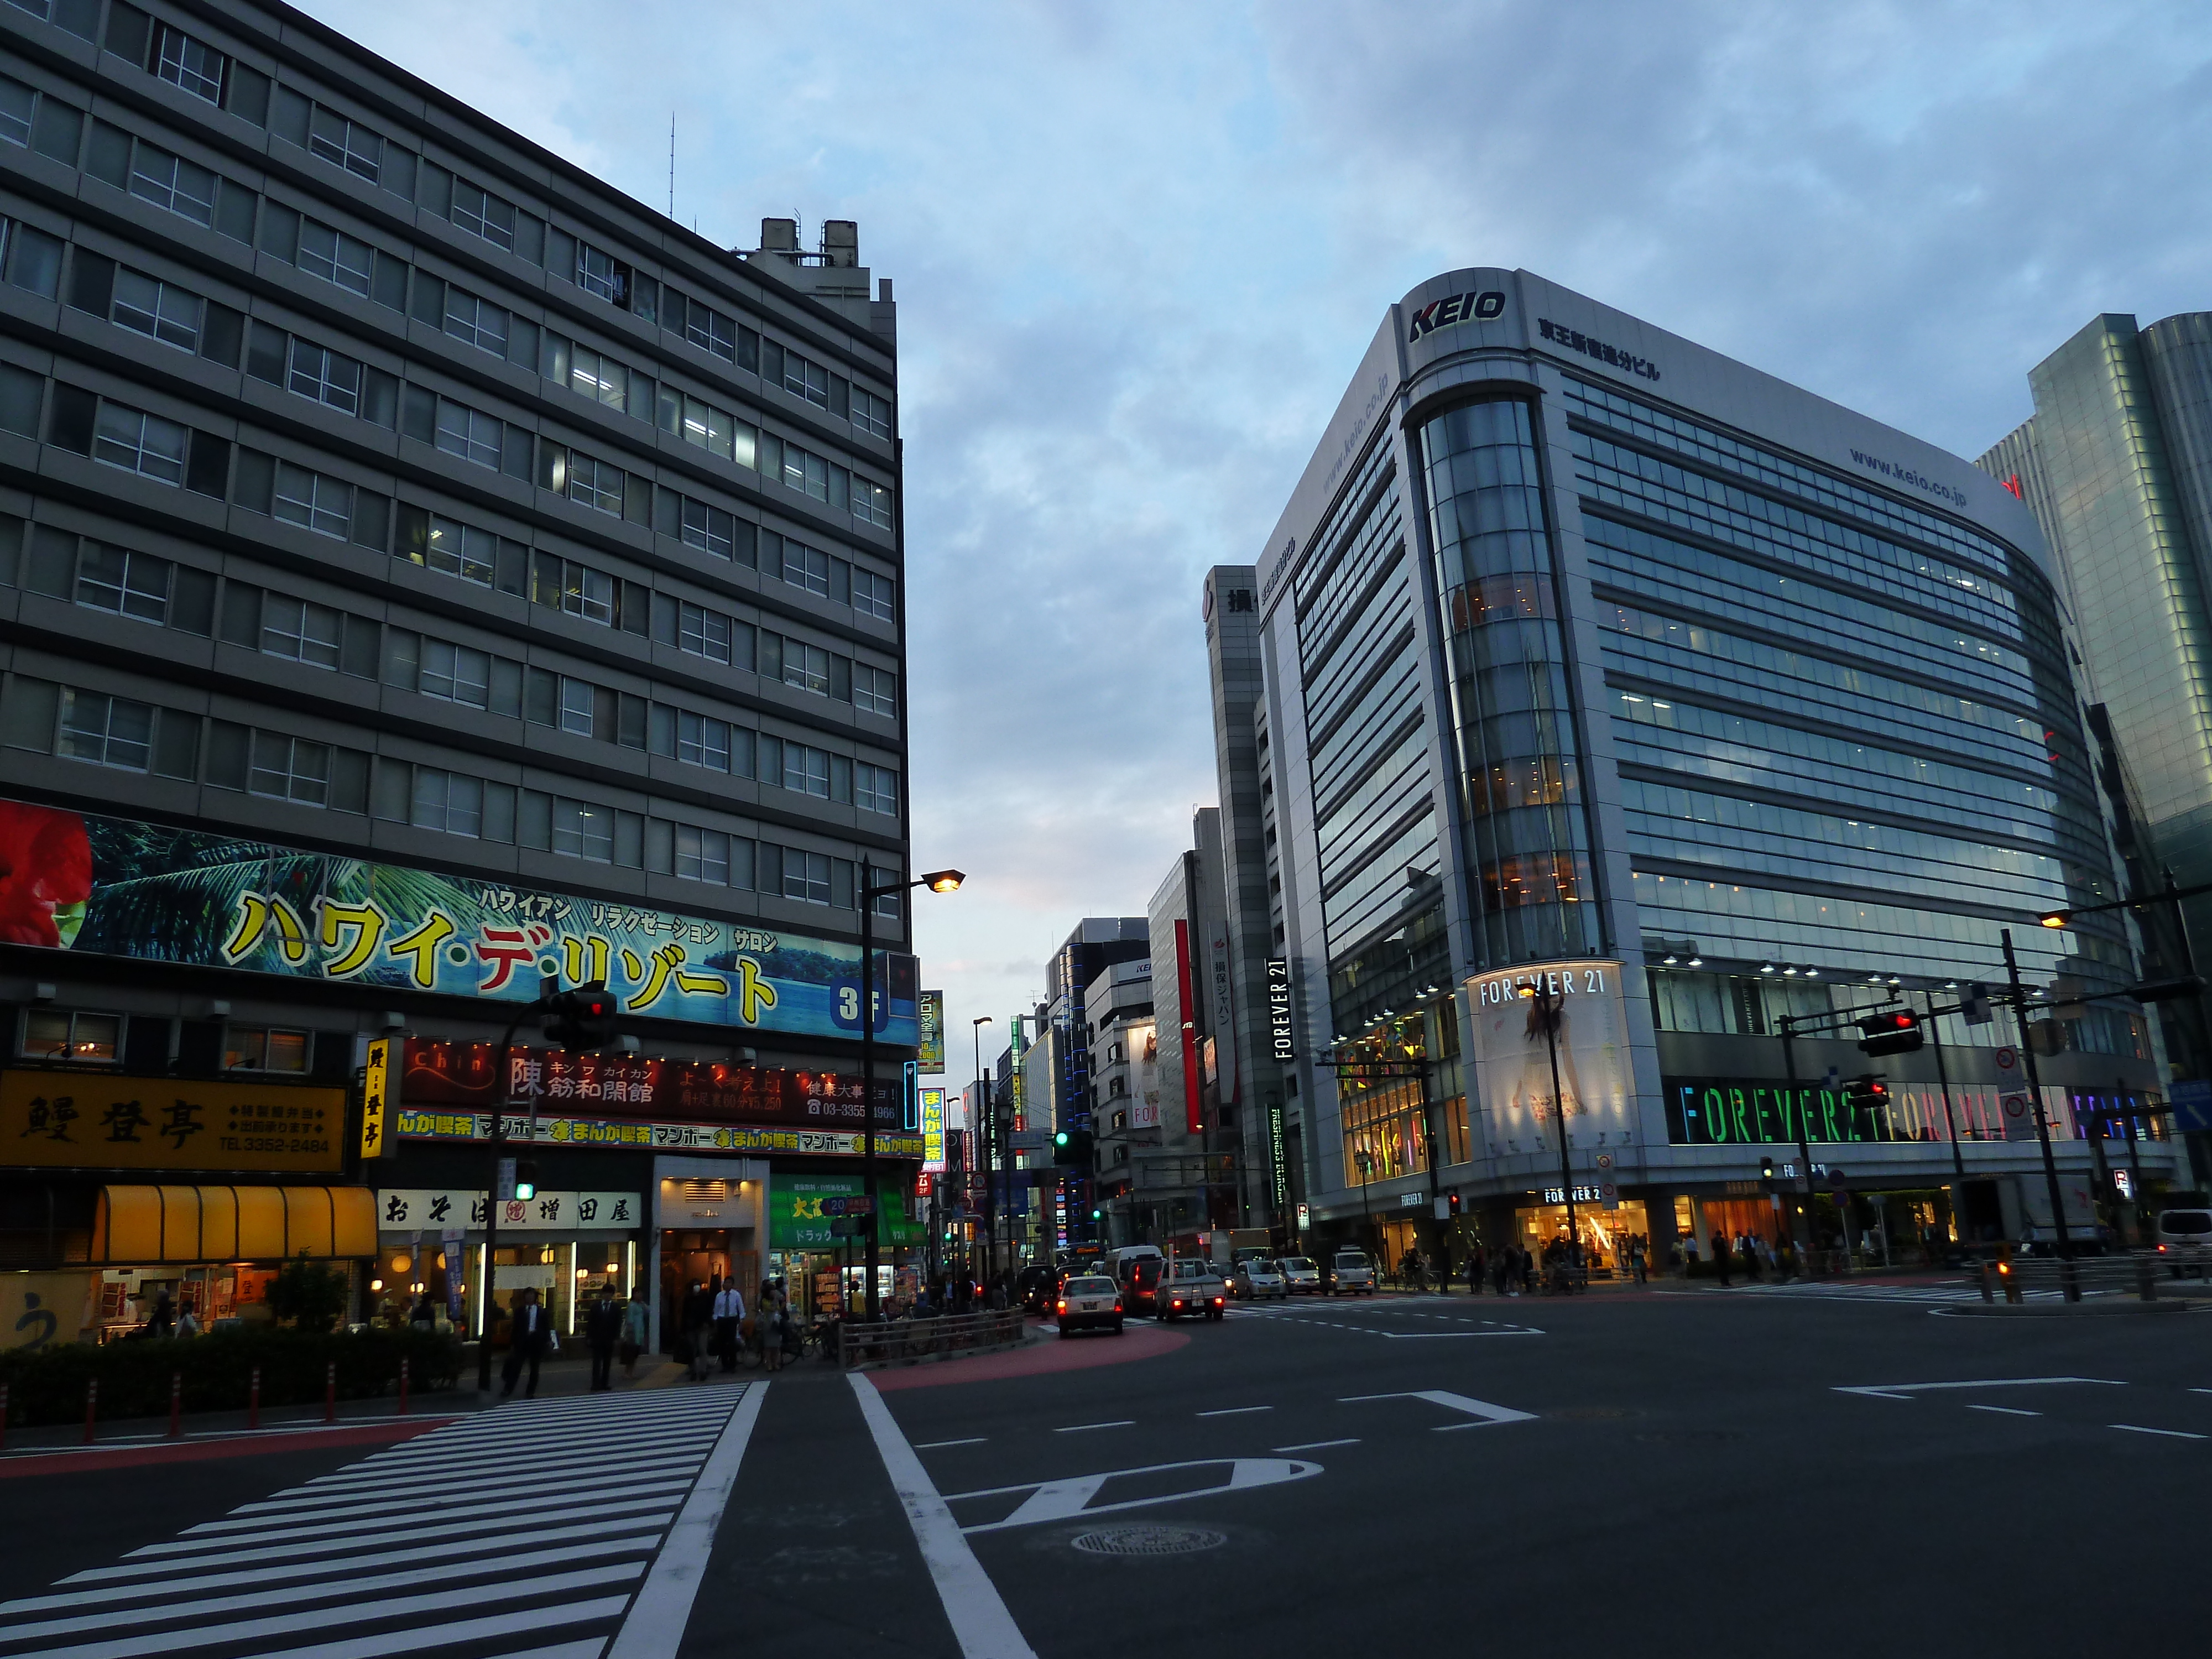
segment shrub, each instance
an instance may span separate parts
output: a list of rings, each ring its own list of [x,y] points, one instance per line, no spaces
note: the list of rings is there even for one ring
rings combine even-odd
[[[328,1332],[345,1313],[350,1297],[350,1284],[345,1273],[303,1255],[283,1265],[264,1293],[270,1310],[276,1318],[290,1321],[301,1330],[317,1333]]]
[[[261,1403],[270,1406],[310,1404],[323,1400],[327,1365],[336,1361],[338,1394],[344,1398],[368,1398],[396,1390],[400,1359],[409,1359],[410,1390],[430,1392],[453,1388],[463,1364],[460,1344],[450,1335],[378,1328],[336,1334],[262,1326],[180,1339],[137,1339],[0,1353],[0,1380],[9,1389],[8,1421],[17,1425],[81,1421],[88,1382],[99,1382],[98,1416],[104,1419],[167,1414],[173,1373],[182,1376],[184,1407],[190,1411],[243,1410],[247,1404],[252,1369],[261,1367]]]

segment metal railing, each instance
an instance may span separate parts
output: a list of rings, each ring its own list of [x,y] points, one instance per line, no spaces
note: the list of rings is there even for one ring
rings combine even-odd
[[[2031,1293],[2043,1298],[2055,1294],[2072,1302],[2084,1296],[2130,1295],[2145,1303],[2158,1300],[2159,1261],[2151,1255],[2106,1255],[2069,1259],[2021,1257],[1978,1262],[1972,1277],[1985,1302],[2023,1303]]]
[[[1015,1309],[969,1315],[904,1319],[874,1324],[848,1319],[837,1326],[837,1359],[845,1369],[912,1364],[927,1359],[988,1352],[1020,1345],[1024,1340],[1025,1311]]]

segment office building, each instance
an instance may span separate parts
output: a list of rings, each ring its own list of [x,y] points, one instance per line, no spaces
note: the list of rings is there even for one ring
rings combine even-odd
[[[2052,1222],[2011,1017],[1937,1021],[1942,1048],[1869,1061],[1847,1020],[1880,1007],[1956,1007],[1978,982],[2002,989],[2007,928],[2028,986],[2063,999],[2038,1061],[2069,1225],[2086,1226],[2098,1188],[2094,1112],[2142,1108],[2160,1087],[2151,1032],[2121,993],[2136,974],[2125,928],[2106,915],[2057,933],[2035,925],[2040,912],[2112,896],[2116,874],[2044,538],[2024,504],[1968,462],[1526,272],[1472,269],[1434,277],[1389,309],[1255,568],[1265,693],[1253,721],[1271,938],[1283,941],[1297,1092],[1290,1103],[1319,1237],[1456,1249],[1449,1198],[1491,1238],[1542,1246],[1575,1218],[1600,1267],[1618,1266],[1631,1239],[1775,1232],[1761,1169],[1816,1182],[1815,1229],[1895,1249],[1951,1232],[2002,1237]],[[1562,1012],[1555,1085],[1545,1025],[1520,986],[1540,982]],[[2172,1178],[2173,1147],[2154,1140],[2139,1152],[2146,1182]],[[1879,1074],[1887,1103],[1854,1106],[1857,1075]]]
[[[536,1282],[567,1319],[576,1288],[787,1273],[802,1305],[836,1292],[818,1197],[856,1188],[862,1114],[873,1110],[894,1176],[914,1168],[896,1079],[916,1039],[906,913],[883,904],[879,1097],[864,1108],[858,1073],[860,889],[908,872],[895,309],[842,222],[804,252],[793,221],[765,221],[759,249],[725,250],[283,5],[21,0],[0,11],[0,761],[6,767],[0,999],[6,1006],[4,1257],[31,1267],[95,1259],[140,1297],[175,1286],[210,1318],[251,1306],[270,1261],[307,1250],[349,1262],[371,1318],[424,1285],[472,1329],[492,1286],[482,1249],[492,1108],[511,1091],[514,1136],[537,1132],[539,1199],[501,1222],[497,1297]],[[503,1074],[495,1046],[545,977],[606,983],[633,1053],[533,1057]],[[147,1194],[194,1194],[191,1225]]]

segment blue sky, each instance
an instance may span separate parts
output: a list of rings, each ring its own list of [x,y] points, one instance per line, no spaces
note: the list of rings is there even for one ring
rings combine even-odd
[[[863,262],[895,280],[900,309],[908,537],[913,801],[917,868],[954,863],[972,874],[960,895],[924,900],[916,926],[927,981],[946,988],[956,1086],[975,1014],[1006,1018],[1042,991],[1044,959],[1081,915],[1139,913],[1215,789],[1197,586],[1206,567],[1254,559],[1386,306],[1423,277],[1461,264],[1521,265],[1971,457],[2029,413],[2025,371],[2097,313],[2212,309],[2212,11],[2200,6],[1663,3],[684,5],[312,0],[309,12],[651,204],[665,205],[669,116],[677,118],[677,217],[727,246],[754,246],[763,215],[858,220]]]

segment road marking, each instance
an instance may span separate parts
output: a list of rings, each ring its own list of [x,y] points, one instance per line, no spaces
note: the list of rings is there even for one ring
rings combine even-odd
[[[608,1659],[675,1659],[739,1467],[763,1405],[768,1383],[747,1385],[741,1401],[702,1468],[689,1497],[671,1528],[612,1644]]]
[[[1273,1448],[1273,1451],[1279,1453],[1287,1453],[1361,1443],[1357,1437],[1335,1439]]]
[[[964,1659],[1036,1659],[992,1582],[978,1563],[962,1531],[866,1372],[853,1372],[848,1376],[884,1464],[902,1504]]]
[[[912,1448],[916,1450],[941,1449],[986,1443],[987,1436],[969,1438],[957,1439],[934,1443],[924,1443]]]
[[[1322,1466],[1285,1457],[1203,1459],[1011,1486],[951,1495],[942,1500],[947,1504],[1025,1492],[1030,1495],[1003,1518],[961,1528],[970,1534],[1076,1517],[1083,1517],[1305,1479],[1322,1473]],[[1230,1478],[1211,1486],[1095,1505],[1089,1501],[1110,1480],[1127,1476],[1156,1475],[1172,1471],[1226,1467]]]
[[[1055,1428],[1052,1431],[1057,1433],[1079,1432],[1122,1426],[1134,1426],[1134,1419],[1122,1419],[1114,1421],[1066,1426]]]
[[[2197,1440],[2205,1440],[2212,1437],[2203,1434],[2126,1424],[2112,1424],[2106,1426],[2115,1430],[2146,1434]]]
[[[1455,1428],[1475,1427],[1537,1420],[1535,1414],[1476,1400],[1458,1394],[1442,1390],[1422,1390],[1340,1397],[1338,1403],[1355,1403],[1401,1398],[1415,1398],[1461,1413],[1477,1421],[1449,1425]]]
[[[1993,1413],[2006,1414],[2033,1418],[2040,1417],[2043,1413],[2031,1410],[1976,1403],[1969,1403],[1965,1408]]]
[[[1272,1406],[1261,1405],[1232,1408],[1220,1408],[1200,1412],[1195,1414],[1198,1418],[1210,1418],[1266,1412],[1274,1409]]]
[[[1908,1399],[1917,1391],[2008,1387],[2071,1385],[2127,1386],[2123,1381],[2073,1376],[2031,1377],[1863,1385],[1833,1388],[1832,1391],[1875,1397]]]

